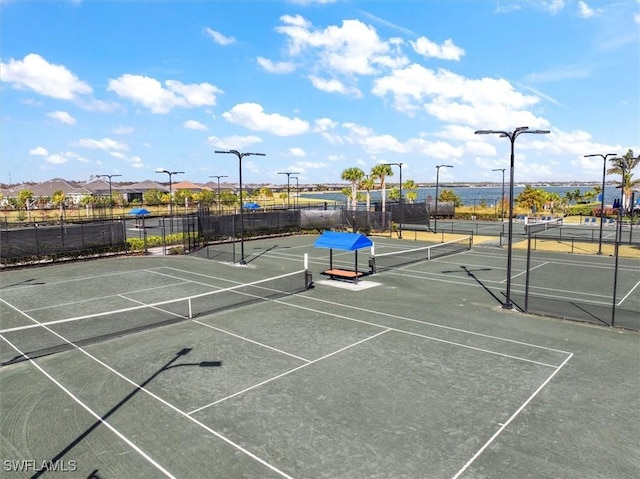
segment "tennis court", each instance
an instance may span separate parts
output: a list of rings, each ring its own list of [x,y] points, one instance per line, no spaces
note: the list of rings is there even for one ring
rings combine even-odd
[[[316,235],[245,242],[246,267],[219,260],[233,253],[230,245],[188,257],[159,256],[105,259],[4,272],[0,292],[1,316],[0,371],[3,474],[7,477],[165,477],[332,478],[637,477],[640,472],[638,333],[540,317],[502,310],[506,252],[500,248],[476,246],[432,259],[388,267],[353,284],[324,278],[329,253],[312,247]],[[414,248],[416,242],[375,238],[376,254]],[[637,301],[639,292],[630,285],[638,269],[621,279],[629,301]],[[353,267],[354,252],[334,252],[333,261],[341,267]],[[518,291],[524,257],[514,256],[514,292]],[[306,289],[303,254],[307,254],[314,287]],[[561,284],[542,281],[557,294],[574,294]],[[359,255],[362,270],[368,270],[368,254]],[[36,359],[20,362],[19,354],[29,351]],[[51,470],[37,472],[45,464]]]

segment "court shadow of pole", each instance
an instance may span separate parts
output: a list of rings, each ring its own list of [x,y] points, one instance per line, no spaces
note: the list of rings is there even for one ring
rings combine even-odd
[[[467,275],[473,279],[477,283],[492,297],[501,305],[503,304],[503,301],[492,291],[479,279],[477,277],[473,272],[482,271],[492,271],[492,268],[486,268],[471,270],[465,265],[461,265],[460,268],[464,270]],[[453,273],[457,273],[457,271],[441,271],[445,274]]]
[[[204,361],[196,363],[187,363],[173,364],[175,361],[191,352],[192,348],[184,348],[177,352],[175,356],[121,400],[99,419],[95,422],[54,457],[50,461],[46,461],[44,467],[31,476],[31,479],[38,478],[48,471],[47,465],[54,465],[97,428],[160,374],[165,371],[172,368],[189,366],[206,367],[218,367],[222,365],[222,361]],[[97,468],[90,474],[89,478],[99,477]]]

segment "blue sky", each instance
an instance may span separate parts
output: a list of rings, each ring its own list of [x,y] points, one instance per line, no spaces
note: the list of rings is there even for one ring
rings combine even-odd
[[[42,181],[56,177],[81,181],[97,174],[121,174],[120,181],[167,180],[154,171],[159,168],[186,172],[174,179],[205,183],[214,175],[227,175],[232,183],[238,180],[238,160],[232,155],[214,155],[216,149],[266,153],[266,157],[247,157],[242,161],[244,183],[287,183],[282,171],[297,172],[300,184],[339,183],[343,169],[356,166],[367,172],[379,162],[403,163],[403,178],[425,183],[435,181],[437,164],[454,165],[440,170],[440,181],[501,181],[501,174],[491,169],[509,167],[510,142],[502,137],[473,135],[476,129],[512,130],[521,126],[551,130],[550,135],[521,135],[516,142],[515,181],[601,181],[602,160],[584,154],[640,152],[640,1],[505,0],[495,1],[310,0],[284,1],[38,1],[0,0],[2,48],[0,52],[1,182]]]

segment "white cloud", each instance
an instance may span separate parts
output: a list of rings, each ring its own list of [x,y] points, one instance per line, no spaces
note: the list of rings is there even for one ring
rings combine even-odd
[[[53,119],[66,124],[70,125],[74,125],[76,124],[76,120],[67,112],[61,111],[54,111],[56,112],[51,112],[47,114],[47,116]]]
[[[312,24],[300,15],[293,16],[287,15],[280,17],[283,24],[275,29],[280,33],[285,34],[288,38],[288,53],[292,56],[296,56],[304,52],[311,51],[316,55],[310,57],[319,64],[316,66],[326,72],[331,72],[344,75],[371,75],[377,72],[377,66],[394,67],[399,67],[407,64],[407,59],[403,56],[398,54],[395,49],[396,43],[382,41],[373,27],[356,20],[344,20],[341,26],[332,25],[322,29],[314,29]]]
[[[306,156],[306,152],[302,149],[297,147],[291,147],[289,150],[290,153],[294,156],[298,157],[302,157]]]
[[[461,48],[453,44],[453,40],[447,39],[441,46],[424,37],[420,37],[415,41],[409,41],[415,52],[428,58],[434,58],[459,61],[461,57],[465,55],[465,51]]]
[[[444,69],[434,71],[417,64],[413,64],[406,68],[395,71],[390,75],[376,79],[372,92],[379,96],[391,95],[396,109],[412,115],[421,109],[433,117],[448,123],[496,128],[504,127],[501,125],[522,124],[540,128],[548,126],[548,122],[526,110],[540,101],[538,96],[525,95],[515,90],[507,80],[484,78],[477,80],[466,78]]]
[[[216,31],[208,27],[205,28],[205,33],[213,39],[215,43],[220,45],[225,46],[235,43],[236,39],[233,37],[228,37],[219,32]]]
[[[30,150],[29,153],[29,154],[37,156],[46,156],[48,155],[48,151],[43,147],[38,146],[38,147],[35,148]]]
[[[86,95],[92,92],[91,87],[62,65],[51,64],[38,54],[31,53],[25,56],[23,60],[10,59],[8,63],[0,63],[0,81],[11,83],[14,88],[23,90],[28,89],[36,92],[44,96],[65,100],[74,100],[80,95]]]
[[[131,127],[127,127],[121,126],[113,129],[112,131],[114,134],[123,135],[127,135],[133,133],[134,129]]]
[[[557,13],[563,9],[565,5],[565,0],[545,0],[540,3],[543,9],[553,14]]]
[[[294,71],[296,67],[294,63],[290,62],[274,62],[266,58],[262,57],[257,57],[257,63],[266,71],[270,73],[282,74],[286,74],[290,73]]]
[[[323,79],[318,77],[312,74],[309,78],[310,78],[312,85],[319,90],[331,93],[350,94],[358,98],[362,97],[362,93],[357,88],[345,86],[342,82],[336,79]]]
[[[209,144],[220,149],[232,149],[241,150],[248,146],[263,142],[262,139],[256,136],[251,135],[247,136],[239,136],[236,135],[222,138],[215,136],[208,137]]]
[[[45,158],[45,159],[48,163],[57,164],[63,164],[68,162],[70,158],[67,158],[61,155],[57,154],[53,154]]]
[[[603,9],[593,9],[585,2],[581,0],[578,3],[578,8],[579,16],[583,18],[590,18],[601,14]]]
[[[279,136],[290,136],[304,133],[309,130],[309,124],[305,121],[298,118],[289,118],[276,113],[270,114],[265,113],[261,105],[254,103],[243,103],[234,106],[230,111],[226,112],[222,115],[228,122],[240,125],[255,131],[266,131]]]
[[[302,170],[303,171],[311,169],[321,169],[327,167],[326,163],[320,162],[306,162],[300,161],[302,162],[295,162],[293,166],[294,166],[294,169]]]
[[[188,120],[183,123],[184,128],[195,130],[206,131],[208,130],[207,126],[195,120]]]
[[[79,140],[72,145],[75,146],[89,148],[93,149],[110,150],[119,150],[124,151],[128,150],[128,146],[126,144],[118,142],[109,138],[104,138],[101,140],[97,140],[88,138],[84,138]]]
[[[216,104],[216,95],[223,91],[208,83],[192,84],[187,85],[175,80],[167,80],[164,87],[158,80],[145,76],[126,74],[118,78],[110,80],[107,89],[114,92],[123,98],[127,98],[148,108],[154,113],[166,113],[175,107],[190,108]]]

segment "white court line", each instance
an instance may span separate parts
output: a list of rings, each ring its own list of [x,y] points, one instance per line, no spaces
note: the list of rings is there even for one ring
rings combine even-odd
[[[370,340],[388,332],[391,329],[386,329],[369,337],[368,337],[321,357],[292,369],[266,380],[249,387],[223,398],[189,412],[187,415],[190,415],[222,402],[232,398],[280,378],[290,374],[301,369],[309,366],[327,358]],[[200,323],[204,326],[211,327],[206,324]]]
[[[640,281],[638,281],[625,296],[621,299],[619,303],[617,303],[617,306],[620,306],[631,294],[640,284]]]
[[[401,329],[378,324],[335,313],[331,313],[303,306],[278,301],[274,301],[288,306],[312,312],[347,320],[380,328],[404,334],[415,336],[434,341],[452,345],[480,352],[522,361],[547,367],[558,367],[555,365],[549,364],[499,352],[482,348],[472,346],[423,334],[408,331]],[[412,321],[424,324],[429,324],[419,320],[413,320],[408,318],[396,317],[401,320]],[[544,349],[553,350],[550,348],[545,348],[537,346],[529,345],[528,346]],[[490,337],[492,336],[477,334],[480,336]],[[525,344],[514,341],[510,341],[514,343]],[[569,354],[562,351],[558,351],[562,353]],[[453,330],[456,328],[447,328]],[[509,341],[499,338],[504,341]],[[389,314],[388,316],[394,316]]]
[[[34,361],[30,359],[30,363],[57,386],[74,401],[98,420],[101,424],[105,426],[125,442],[151,464],[159,470],[166,476],[172,478],[176,478],[134,443],[121,433],[107,421],[103,420],[101,416],[95,412],[58,381],[54,378],[42,367]],[[29,356],[22,351],[10,341],[3,337],[1,338],[5,341],[22,356],[27,357]],[[52,332],[57,335],[54,331],[49,331]],[[64,340],[66,340],[60,336]]]
[[[530,268],[529,271],[532,271],[547,264],[548,264],[548,262],[544,262],[540,264]],[[511,276],[511,279],[513,279],[526,274],[527,272],[526,270],[519,273]],[[506,278],[505,280],[501,281],[502,283],[506,282]]]
[[[287,479],[293,479],[293,478],[233,441],[190,416],[172,404],[138,384],[102,361],[88,352],[83,348],[70,341],[41,323],[47,330],[61,339],[68,344],[108,370],[132,385],[137,389],[147,394],[161,403],[209,432],[246,455],[256,461]],[[66,392],[68,391],[64,388],[39,366],[32,358],[29,362],[34,365],[57,385],[59,385]],[[7,338],[1,337],[6,341],[23,356],[28,357],[6,339]],[[115,430],[105,421],[102,422],[115,432]],[[139,449],[133,443],[127,440],[137,451]],[[89,408],[78,401],[78,403],[91,412]],[[71,397],[76,398],[69,391],[68,393]],[[170,475],[169,477],[175,477]]]
[[[187,279],[180,282],[167,285],[159,286],[132,291],[128,291],[125,293],[116,293],[108,295],[96,297],[79,301],[53,304],[35,308],[27,309],[24,311],[29,313],[42,310],[79,305],[88,302],[93,302],[116,297],[128,299],[124,294],[137,294],[150,291],[154,291],[166,288],[170,288],[181,285],[191,283]]]
[[[272,350],[284,355],[290,356],[303,362],[308,363],[312,362],[312,360],[307,359],[268,345],[234,333],[197,320],[192,320],[192,322],[196,323],[223,333],[237,338],[260,346],[264,348]]]
[[[565,360],[534,392],[512,415],[493,435],[470,459],[451,479],[458,479],[462,473],[468,469],[471,465],[493,441],[497,438],[537,395],[555,376],[560,370],[571,358],[574,355],[572,354],[565,359]]]

